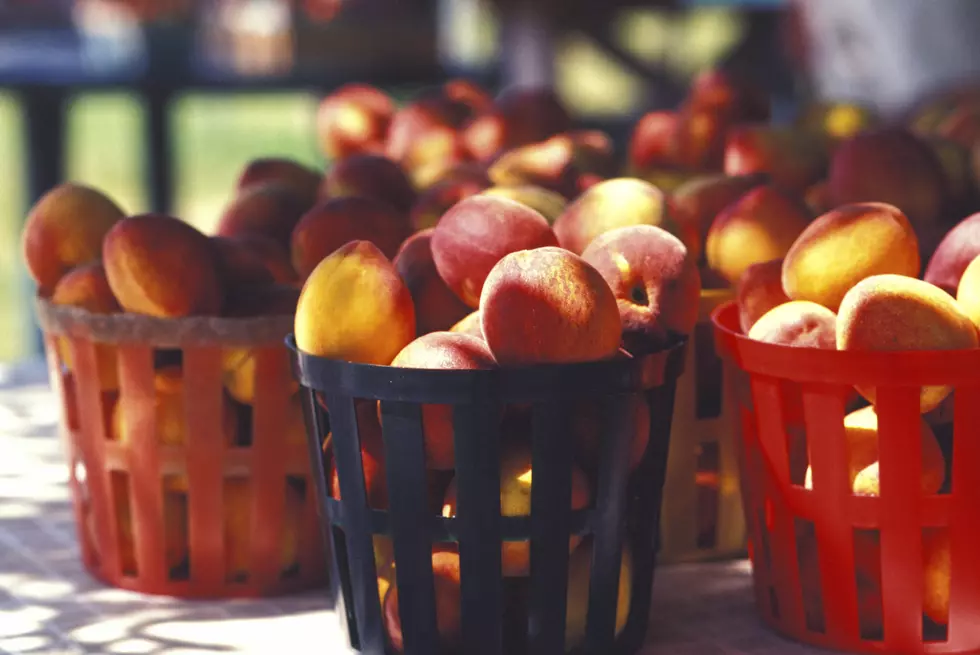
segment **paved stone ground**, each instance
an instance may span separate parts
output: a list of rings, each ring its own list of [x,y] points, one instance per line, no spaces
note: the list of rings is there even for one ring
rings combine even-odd
[[[286,653],[293,655],[341,655],[347,651],[337,621],[318,594],[257,601],[191,602],[143,595],[107,587],[90,578],[81,565],[67,486],[67,470],[56,435],[58,411],[40,363],[0,371],[0,653],[32,653],[53,655],[91,653],[185,654]],[[818,652],[783,640],[764,630],[755,615],[751,597],[749,566],[744,562],[669,567],[658,572],[649,644],[643,654],[696,655],[804,655]]]

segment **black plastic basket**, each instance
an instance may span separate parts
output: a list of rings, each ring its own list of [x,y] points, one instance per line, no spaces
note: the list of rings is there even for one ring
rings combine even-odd
[[[570,535],[591,535],[593,549],[585,639],[578,653],[636,653],[646,636],[659,531],[660,505],[668,450],[675,385],[684,363],[684,344],[640,358],[498,370],[420,370],[358,364],[324,359],[298,352],[292,336],[286,341],[294,353],[295,374],[303,387],[310,450],[313,457],[320,519],[332,571],[329,593],[354,648],[371,655],[394,652],[385,636],[372,537],[385,534],[392,539],[405,653],[427,655],[439,653],[432,561],[433,543],[457,543],[460,558],[461,650],[465,655],[500,655],[524,652],[542,655],[565,654],[566,599]],[[505,405],[531,408],[531,514],[518,517],[501,516],[498,465],[501,446],[498,425]],[[458,509],[456,517],[441,517],[429,504],[421,416],[422,404],[452,404]],[[589,508],[575,511],[570,505],[573,450],[568,441],[572,409],[585,398],[601,402],[603,442]],[[356,399],[380,399],[389,509],[371,509],[367,500],[355,405]],[[526,598],[526,625],[512,626],[504,600],[508,580],[501,572],[501,541],[530,541],[531,568]],[[628,473],[628,453],[631,434],[629,412],[624,411],[630,393],[643,393],[650,410],[650,441],[643,458],[632,474]],[[633,561],[630,611],[625,626],[617,638],[615,628],[621,555],[624,542],[631,547]],[[332,433],[332,454],[343,501],[331,498],[322,439]]]

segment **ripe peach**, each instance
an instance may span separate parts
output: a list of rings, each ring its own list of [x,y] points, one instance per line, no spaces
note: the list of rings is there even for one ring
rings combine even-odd
[[[739,311],[740,328],[746,335],[754,323],[771,309],[790,300],[782,289],[782,259],[776,259],[765,262],[758,263],[748,267],[739,279],[736,288],[736,300]]]
[[[383,156],[364,154],[347,158],[336,163],[325,175],[320,190],[320,197],[332,199],[351,196],[359,196],[374,199],[388,204],[398,212],[407,215],[416,199],[416,194],[411,182],[399,166],[393,161]]]
[[[924,231],[940,220],[945,200],[945,187],[941,165],[929,147],[913,134],[900,128],[885,128],[859,134],[841,143],[833,153],[828,174],[828,180],[831,203],[835,206],[853,203],[880,202],[896,206],[908,217],[922,241],[923,252],[930,253],[935,244],[929,244]]]
[[[328,255],[344,244],[354,240],[365,240],[374,243],[386,257],[393,258],[410,231],[404,216],[385,203],[370,198],[353,196],[324,200],[302,216],[292,233],[291,248],[291,258],[293,266],[300,278],[305,280],[316,266]]]
[[[480,301],[481,325],[485,340],[500,366],[515,366],[543,363],[579,362],[603,359],[615,356],[619,350],[622,326],[615,295],[598,271],[579,256],[557,247],[546,247],[512,253],[499,260],[488,275]]]
[[[456,332],[472,336],[483,339],[480,311],[478,310],[472,312],[459,321],[450,328],[450,332]]]
[[[506,449],[501,457],[500,480],[500,500],[502,516],[522,516],[531,514],[532,474],[530,449],[525,447],[514,447]],[[518,577],[527,576],[530,571],[530,544],[526,542],[503,542],[501,548],[503,576],[508,577]],[[573,509],[582,509],[589,505],[591,498],[591,491],[587,476],[574,466],[571,473],[571,505]],[[447,488],[443,516],[455,516],[457,511],[457,488],[455,478]],[[581,541],[581,537],[573,536],[569,540],[569,552],[573,552]]]
[[[461,636],[461,595],[459,554],[447,552],[438,552],[432,554],[432,563],[438,636],[443,647],[450,650],[458,646]],[[383,613],[384,624],[391,644],[398,653],[404,650],[404,640],[400,614],[398,585],[394,584],[389,589],[384,602]]]
[[[763,185],[751,190],[716,216],[709,229],[706,241],[705,252],[707,265],[722,276],[730,285],[734,285],[750,265],[783,257],[807,226],[811,218],[806,208],[795,198],[786,195],[773,186]]]
[[[602,441],[610,437],[605,431],[599,403],[595,401],[581,402],[576,406],[572,426],[572,430],[578,449],[580,460],[583,464],[600,462]],[[649,444],[650,426],[650,413],[648,404],[643,394],[632,394],[630,398],[629,406],[632,435],[629,451],[629,472],[635,470],[642,460]]]
[[[246,245],[243,239],[236,239],[231,237],[211,236],[210,240],[214,250],[217,268],[226,288],[267,284],[271,284],[275,282],[271,272],[255,252]]]
[[[963,311],[976,325],[980,325],[980,255],[967,266],[962,276],[955,296],[958,304]]]
[[[387,484],[384,465],[383,439],[377,409],[377,402],[359,399],[355,403],[355,412],[357,423],[363,473],[368,504],[372,509],[384,509],[388,507]],[[341,501],[339,476],[335,466],[330,467],[330,496]],[[332,432],[324,441],[325,454],[333,440]],[[376,538],[376,556],[381,555],[378,551],[383,549]]]
[[[686,170],[721,170],[723,166],[727,123],[723,117],[708,110],[698,109],[690,107],[683,107],[676,114],[675,127],[668,144],[668,160],[674,165]]]
[[[558,244],[555,236],[544,217],[525,205],[505,198],[476,195],[464,199],[447,211],[436,226],[431,238],[432,255],[439,274],[446,283],[469,307],[477,308],[484,282],[491,269],[504,255],[520,250]]]
[[[438,182],[443,182],[452,181],[473,183],[485,188],[492,185],[487,174],[487,169],[485,164],[471,161],[464,161],[456,164],[442,173]]]
[[[108,314],[120,312],[121,308],[113,295],[101,263],[97,262],[78,266],[61,277],[53,290],[50,301],[54,304],[76,306],[92,313]],[[101,390],[110,391],[118,389],[118,372],[115,346],[111,344],[95,344],[95,354]],[[71,348],[65,338],[58,338],[58,351],[61,361],[67,372],[71,372],[73,368],[73,360]]]
[[[416,333],[420,335],[448,329],[471,311],[447,285],[439,275],[432,256],[431,241],[433,229],[429,228],[416,233],[404,242],[393,262],[412,296],[416,312]]]
[[[530,207],[545,217],[549,224],[553,224],[556,219],[567,207],[567,200],[560,194],[542,187],[533,185],[519,185],[517,186],[495,186],[482,191],[483,195],[508,198]]]
[[[471,121],[465,128],[464,139],[471,156],[479,161],[490,161],[500,153],[518,146],[541,141],[571,128],[571,118],[553,90],[549,88],[512,87],[504,90],[495,100],[492,108]]]
[[[796,300],[810,300],[836,311],[843,297],[855,284],[869,276],[888,273],[916,277],[920,266],[918,241],[909,221],[898,208],[882,203],[859,203],[840,207],[817,218],[803,232],[785,255],[783,266],[782,285],[787,297]]]
[[[581,254],[596,236],[615,228],[633,225],[653,225],[673,230],[674,226],[668,219],[664,194],[658,188],[642,180],[631,178],[615,178],[600,182],[590,188],[567,207],[554,223],[554,231],[561,246],[576,254]]]
[[[377,153],[382,152],[394,109],[393,101],[382,91],[364,84],[346,84],[321,100],[316,117],[316,127],[318,142],[323,153],[329,158],[335,160],[362,153]]]
[[[239,177],[236,188],[239,192],[253,186],[275,185],[288,190],[295,194],[305,208],[312,206],[315,202],[322,176],[320,172],[290,159],[271,157],[264,157],[251,160],[246,165]]]
[[[729,72],[716,69],[707,69],[698,73],[692,81],[689,89],[685,107],[711,113],[729,122],[768,121],[770,116],[770,100],[767,94],[746,79],[742,79]]]
[[[412,227],[416,230],[421,230],[434,227],[442,216],[454,205],[461,200],[478,193],[487,188],[488,184],[472,181],[443,180],[434,184],[421,193],[412,208],[409,216]]]
[[[703,259],[704,243],[712,222],[719,213],[755,187],[765,182],[765,174],[757,174],[742,176],[730,176],[723,174],[707,174],[690,178],[680,184],[672,193],[668,201],[671,217],[678,226],[678,233],[694,260],[699,262]]]
[[[658,227],[647,224],[614,229],[599,236],[583,251],[582,259],[594,267],[608,284],[616,297],[622,323],[624,348],[634,354],[665,348],[691,333],[697,321],[701,286],[697,265],[679,238]]]
[[[475,82],[464,78],[454,78],[442,84],[442,93],[446,97],[455,102],[461,103],[470,109],[471,113],[476,114],[492,109],[493,99],[488,92]]]
[[[980,254],[980,212],[964,219],[949,231],[939,244],[929,261],[922,279],[937,286],[952,295],[956,294],[963,274],[967,267],[976,256]]]
[[[406,346],[391,362],[391,366],[418,369],[456,369],[467,370],[496,368],[496,363],[486,344],[482,339],[465,334],[449,332],[434,332],[419,337]],[[422,419],[426,453],[426,464],[428,468],[438,470],[450,470],[455,467],[454,450],[453,409],[451,405],[428,404],[422,406]]]
[[[923,541],[924,588],[923,605],[923,614],[939,625],[947,625],[949,618],[949,608],[951,577],[951,553],[949,531],[945,529],[934,529],[925,531]]]
[[[775,186],[792,193],[802,194],[807,187],[819,180],[826,167],[826,156],[819,139],[808,133],[792,128],[745,124],[733,127],[727,135],[724,157],[724,173],[731,175],[743,175],[762,172],[767,173]]]
[[[424,189],[441,179],[447,171],[468,160],[468,154],[460,131],[450,126],[435,126],[420,134],[412,141],[409,148],[398,163],[405,172],[416,189]]]
[[[161,317],[217,314],[221,308],[223,292],[212,245],[207,237],[188,224],[172,217],[160,214],[146,214],[119,221],[106,235],[103,246],[103,259],[108,282],[120,305],[127,311]]]
[[[402,163],[419,141],[424,141],[432,132],[441,133],[458,130],[471,115],[471,108],[464,102],[449,98],[441,91],[425,94],[400,108],[393,117],[389,128],[384,154],[394,162]]]
[[[575,164],[573,143],[567,135],[561,134],[543,141],[519,146],[505,152],[488,167],[488,176],[495,185],[502,186],[535,185],[554,191],[568,198],[576,195],[579,172]]]
[[[223,383],[230,396],[235,400],[241,403],[251,405],[254,400],[256,384],[256,368],[257,364],[254,351],[248,348],[228,348],[222,351],[222,361]],[[299,390],[298,382],[290,378],[288,384],[292,394]],[[270,311],[265,315],[275,315],[275,313]]]
[[[295,336],[297,347],[304,352],[318,356],[355,362],[387,365],[415,336],[415,312],[411,295],[394,266],[376,246],[366,241],[352,241],[342,246],[319,263],[306,280],[298,302],[295,321]]]
[[[592,542],[586,542],[572,552],[569,558],[569,567],[567,588],[565,641],[566,652],[575,649],[583,642],[586,634],[591,569],[593,553]],[[632,598],[632,555],[628,547],[623,546],[618,583],[615,629],[614,634],[618,636],[625,627],[629,615]]]
[[[42,297],[49,295],[62,275],[77,265],[100,260],[103,240],[112,227],[124,217],[122,210],[106,196],[91,188],[71,183],[64,183],[50,190],[36,202],[28,215],[22,233],[22,251],[28,271],[37,284]]]
[[[748,332],[748,337],[760,341],[794,347],[829,349],[836,349],[836,315],[824,306],[808,301],[790,301],[776,306],[767,312],[756,321]]]
[[[839,350],[882,351],[923,350],[952,350],[978,347],[977,328],[948,294],[927,282],[899,275],[872,275],[854,285],[843,298],[838,313],[837,345]],[[921,412],[927,412],[937,407],[952,390],[949,386],[923,386],[921,393]],[[875,397],[875,388],[858,387],[858,391],[873,404]]]
[[[229,237],[257,236],[269,238],[283,246],[288,246],[291,233],[297,222],[307,208],[306,201],[276,183],[245,187],[226,208],[219,220],[215,235]]]
[[[635,125],[629,141],[629,163],[634,174],[653,169],[670,163],[669,156],[671,145],[671,140],[675,131],[677,122],[677,114],[671,111],[652,111],[641,117]]]

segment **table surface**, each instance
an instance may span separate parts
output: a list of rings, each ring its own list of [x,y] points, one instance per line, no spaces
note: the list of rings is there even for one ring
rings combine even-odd
[[[339,654],[347,652],[337,619],[327,608],[321,592],[268,600],[184,601],[144,595],[107,587],[91,578],[81,566],[67,484],[67,471],[57,436],[58,407],[48,385],[42,362],[0,369],[0,641],[0,653],[42,653],[49,655],[88,653],[188,654],[193,653],[288,653],[292,655]],[[658,569],[648,643],[642,654],[701,655],[816,655],[823,652],[784,640],[768,631],[756,616],[753,605],[749,564],[743,561],[665,567]]]

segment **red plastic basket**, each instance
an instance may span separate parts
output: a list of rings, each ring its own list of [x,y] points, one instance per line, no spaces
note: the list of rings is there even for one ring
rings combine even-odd
[[[292,317],[242,319],[198,318],[167,320],[126,314],[99,315],[38,300],[37,311],[45,336],[50,379],[63,404],[61,431],[70,468],[70,483],[83,562],[90,574],[111,585],[140,592],[186,597],[261,596],[292,592],[326,584],[323,551],[300,404],[290,396],[296,391],[284,338],[292,328]],[[250,407],[232,402],[225,389],[223,356],[229,348],[246,348],[254,355],[254,394]],[[181,443],[168,443],[157,431],[160,368],[180,369],[178,425],[186,437]],[[112,418],[124,402],[128,437],[122,440]],[[106,370],[118,371],[118,389],[106,390]],[[287,426],[298,420],[298,438],[286,438]]]
[[[767,624],[788,637],[827,648],[860,653],[975,653],[980,651],[980,478],[973,469],[980,460],[980,351],[850,352],[793,348],[752,341],[740,334],[736,305],[728,302],[713,313],[719,352],[732,363],[727,381],[738,404],[735,414],[745,511],[750,529],[750,550],[758,610]],[[858,496],[851,493],[843,421],[855,384],[876,387],[879,441],[880,496]],[[937,495],[923,495],[919,481],[922,469],[919,397],[921,385],[952,385],[956,408],[948,431],[936,430],[947,460],[946,483]],[[948,623],[939,625],[923,615],[925,588],[924,546],[938,534],[949,538],[949,584],[930,583],[930,593],[948,593]],[[879,574],[878,589],[858,588],[858,570]],[[802,473],[808,464],[813,470],[812,490],[804,487]]]

